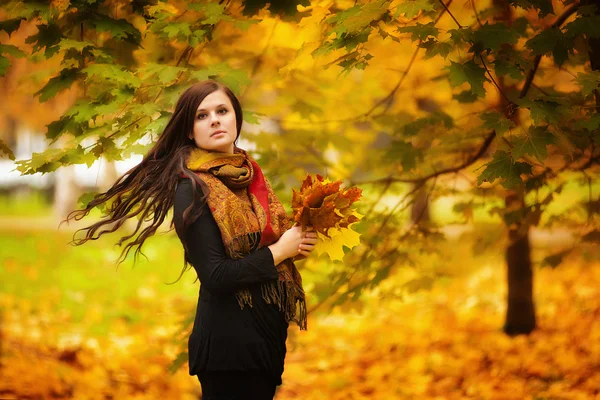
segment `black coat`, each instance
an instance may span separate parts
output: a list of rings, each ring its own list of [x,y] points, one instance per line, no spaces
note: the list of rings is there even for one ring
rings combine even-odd
[[[278,276],[272,253],[268,247],[256,248],[244,258],[235,260],[227,257],[219,228],[207,204],[204,204],[201,216],[185,231],[185,238],[188,244],[190,261],[197,273],[200,281],[199,297],[193,329],[188,342],[189,364],[189,375],[196,375],[202,371],[221,371],[225,370],[246,371],[265,371],[272,375],[279,386],[284,367],[288,323],[276,304],[267,304],[262,297],[260,285],[264,281],[277,280]],[[183,211],[192,203],[192,191],[190,179],[181,179],[177,187],[174,202],[174,222],[179,232],[182,224]],[[252,307],[246,305],[241,309],[234,295],[235,291],[247,286],[252,294]]]

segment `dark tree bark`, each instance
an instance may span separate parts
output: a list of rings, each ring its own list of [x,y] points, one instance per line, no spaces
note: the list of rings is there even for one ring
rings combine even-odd
[[[505,257],[507,265],[507,279],[508,285],[507,308],[503,331],[509,335],[528,334],[536,328],[536,321],[535,306],[533,298],[533,272],[530,252],[529,229],[524,233],[520,232],[520,222],[508,227],[509,244],[506,250]],[[505,198],[506,209],[521,208],[524,204],[523,193],[510,191]]]
[[[600,70],[600,39],[596,38],[588,37],[589,54],[591,69],[594,71]],[[583,3],[596,6],[595,14],[600,16],[600,0],[588,0]],[[600,113],[600,91],[595,88],[594,92],[596,104],[596,112]]]

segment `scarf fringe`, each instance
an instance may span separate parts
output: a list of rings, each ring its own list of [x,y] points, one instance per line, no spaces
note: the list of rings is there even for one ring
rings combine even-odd
[[[226,244],[226,248],[230,257],[236,259],[242,258],[248,254],[260,243],[261,237],[261,232],[251,232],[251,233],[233,238],[230,243]]]
[[[307,330],[307,315],[305,294],[301,287],[299,287],[292,281],[279,280],[267,282],[261,284],[261,290],[263,299],[269,304],[277,304],[280,311],[282,311],[286,322],[295,322],[300,328],[300,330]],[[245,288],[234,293],[241,309],[247,304],[252,308],[252,297],[249,289]]]

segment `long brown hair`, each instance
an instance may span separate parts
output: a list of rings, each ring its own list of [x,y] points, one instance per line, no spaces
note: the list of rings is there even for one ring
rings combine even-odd
[[[77,246],[85,243],[89,240],[96,240],[105,233],[115,232],[128,219],[139,215],[139,221],[134,232],[122,238],[116,243],[120,246],[126,241],[136,237],[125,245],[117,262],[117,266],[124,261],[132,248],[136,247],[134,254],[134,265],[141,251],[144,241],[156,231],[173,205],[176,187],[182,173],[192,181],[193,203],[183,212],[183,223],[180,231],[175,228],[184,246],[184,266],[177,281],[189,267],[188,247],[183,233],[200,215],[201,206],[206,202],[209,192],[208,186],[186,167],[186,159],[196,144],[189,136],[193,129],[196,110],[206,96],[220,89],[230,98],[235,114],[237,133],[234,145],[237,145],[243,120],[241,104],[233,92],[227,87],[213,80],[207,80],[195,84],[184,91],[178,100],[173,113],[155,145],[151,148],[140,163],[118,178],[112,187],[105,192],[97,194],[83,209],[72,211],[63,222],[82,219],[96,206],[107,203],[105,218],[87,227],[79,229],[74,233],[72,244]],[[80,231],[86,231],[83,238],[75,240],[75,235]],[[141,230],[144,221],[153,222]],[[196,185],[201,185],[203,197],[197,189]],[[174,217],[170,225],[171,230],[174,224]],[[108,229],[98,230],[106,225]]]

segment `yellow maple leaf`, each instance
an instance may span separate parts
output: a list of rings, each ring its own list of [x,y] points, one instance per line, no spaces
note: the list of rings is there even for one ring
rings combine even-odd
[[[349,228],[331,228],[327,231],[330,237],[318,233],[319,242],[315,245],[314,250],[320,256],[325,253],[333,260],[342,260],[344,256],[343,247],[345,246],[351,249],[360,244],[360,234],[357,232]]]

